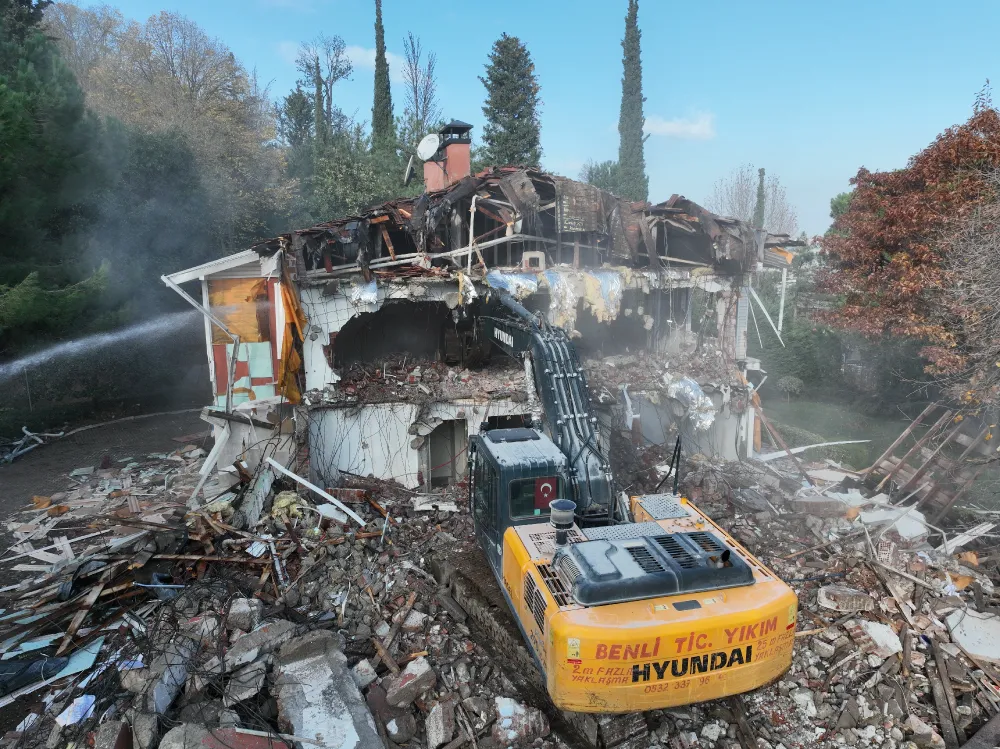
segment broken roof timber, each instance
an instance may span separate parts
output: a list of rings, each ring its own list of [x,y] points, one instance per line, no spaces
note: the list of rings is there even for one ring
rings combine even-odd
[[[545,255],[548,266],[600,267],[606,264],[661,271],[673,263],[702,266],[730,276],[746,273],[763,261],[763,246],[774,246],[775,236],[763,237],[747,223],[717,215],[678,194],[658,205],[628,202],[592,185],[530,169],[508,167],[491,169],[420,197],[396,199],[354,215],[297,230],[257,244],[253,249],[264,257],[285,248],[301,256],[306,271],[319,276],[361,273],[368,281],[377,267],[421,266],[426,273],[445,274],[462,268],[456,257],[470,256],[465,268],[520,267],[524,250],[536,250]]]

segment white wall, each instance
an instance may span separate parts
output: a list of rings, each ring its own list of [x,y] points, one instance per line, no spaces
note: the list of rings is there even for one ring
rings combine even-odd
[[[421,434],[429,434],[438,421],[465,419],[469,436],[478,432],[480,422],[490,416],[527,414],[526,404],[507,400],[477,401],[471,399],[426,405],[407,403],[370,404],[353,407],[326,407],[312,409],[309,413],[310,468],[319,479],[328,479],[335,473],[329,468],[365,476],[371,474],[380,479],[393,479],[410,489],[419,487],[418,473],[428,479],[430,467],[427,441]],[[457,467],[464,473],[467,458],[463,455],[456,459]]]
[[[413,438],[407,432],[417,415],[418,407],[412,404],[393,403],[389,404],[371,404],[354,408],[326,408],[314,409],[309,412],[309,438],[311,471],[322,480],[330,480],[336,474],[331,468],[363,476],[371,475],[384,479],[396,478],[404,486],[415,487],[418,469],[416,451],[410,449],[409,443]]]

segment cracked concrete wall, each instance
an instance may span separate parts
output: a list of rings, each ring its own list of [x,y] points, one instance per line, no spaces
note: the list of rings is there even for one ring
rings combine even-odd
[[[322,481],[335,475],[333,469],[365,476],[370,474],[382,479],[394,479],[408,488],[419,488],[421,477],[429,481],[431,465],[426,437],[440,422],[454,420],[465,420],[469,438],[478,432],[480,423],[491,416],[529,415],[528,405],[505,399],[481,401],[465,400],[427,404],[397,402],[337,408],[316,408],[310,412],[309,436],[311,469]],[[459,456],[460,473],[465,471],[465,457]]]
[[[324,348],[330,345],[330,335],[339,333],[350,319],[360,314],[377,312],[387,299],[421,302],[444,302],[450,309],[458,305],[458,287],[456,281],[422,280],[418,282],[401,280],[375,284],[373,294],[369,285],[344,281],[312,286],[303,286],[300,290],[300,298],[310,326],[303,345],[303,359],[307,390],[319,389],[339,381],[339,377],[330,366]]]

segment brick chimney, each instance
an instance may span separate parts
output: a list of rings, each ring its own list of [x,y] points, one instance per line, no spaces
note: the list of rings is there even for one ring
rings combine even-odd
[[[471,125],[454,119],[438,131],[441,138],[441,145],[433,158],[423,163],[425,188],[428,192],[442,189],[451,185],[470,175],[471,171]]]

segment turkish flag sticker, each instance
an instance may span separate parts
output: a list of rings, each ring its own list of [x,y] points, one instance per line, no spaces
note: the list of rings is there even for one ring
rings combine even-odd
[[[556,477],[543,477],[535,479],[534,505],[534,509],[544,511],[549,509],[549,503],[557,498],[557,491],[558,481]]]

